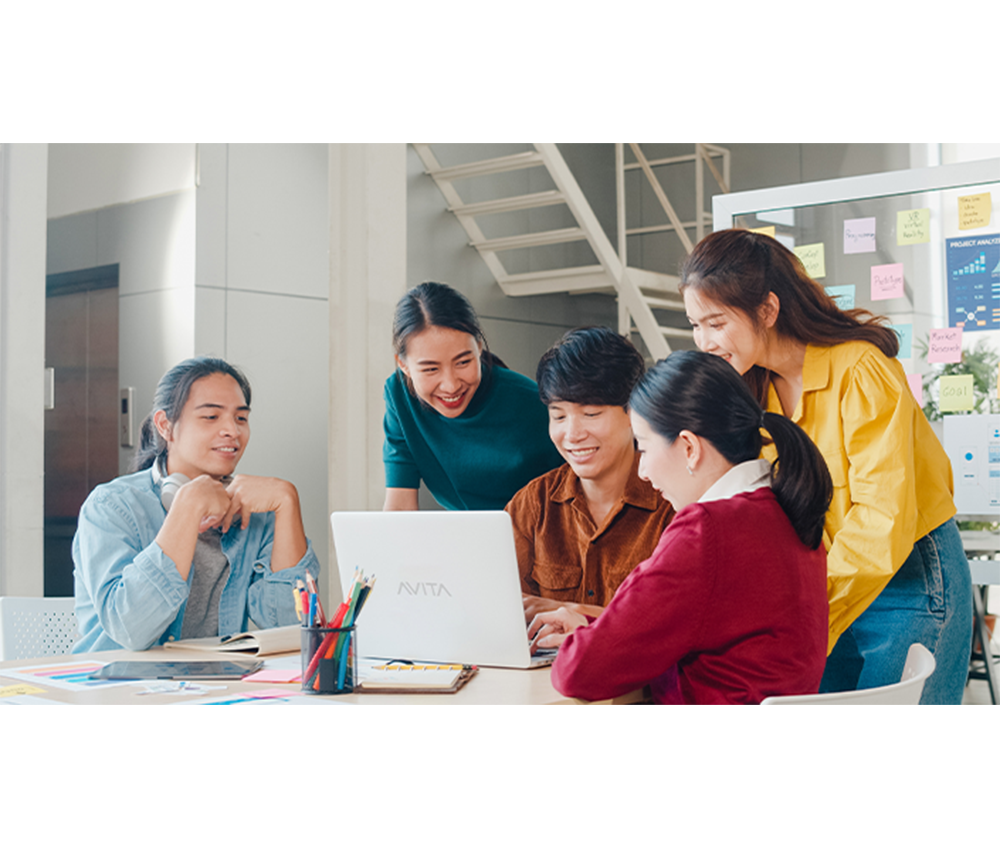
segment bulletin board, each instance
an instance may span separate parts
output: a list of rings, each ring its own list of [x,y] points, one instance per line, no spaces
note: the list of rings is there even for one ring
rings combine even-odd
[[[844,308],[859,307],[887,317],[900,338],[899,358],[914,393],[944,443],[945,419],[1000,414],[1000,386],[995,367],[985,384],[983,366],[1000,353],[1000,159],[893,172],[717,196],[713,200],[714,230],[736,227],[765,231],[800,256],[808,271]],[[962,489],[962,515],[988,515],[1000,512],[1000,441],[987,440],[972,466],[967,438],[947,442],[955,472],[984,487]],[[950,424],[949,434],[966,436],[973,427],[971,421]]]

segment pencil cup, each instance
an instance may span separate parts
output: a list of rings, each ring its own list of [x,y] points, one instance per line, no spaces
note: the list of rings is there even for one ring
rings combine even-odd
[[[357,682],[356,628],[340,628],[302,627],[301,635],[302,692],[314,694],[337,694],[352,693]]]

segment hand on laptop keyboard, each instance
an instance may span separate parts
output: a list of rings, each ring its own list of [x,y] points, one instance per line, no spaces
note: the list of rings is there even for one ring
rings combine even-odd
[[[565,607],[559,609],[538,613],[532,620],[528,628],[528,636],[531,643],[530,649],[533,654],[538,649],[554,649],[559,647],[562,643],[576,628],[586,626],[588,622],[587,617]]]

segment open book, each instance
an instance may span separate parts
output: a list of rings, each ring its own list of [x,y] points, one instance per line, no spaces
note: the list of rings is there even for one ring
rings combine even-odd
[[[276,628],[261,629],[220,637],[215,637],[188,639],[164,643],[163,647],[189,650],[234,653],[252,656],[261,656],[299,652],[301,645],[301,628],[299,624],[295,624]]]

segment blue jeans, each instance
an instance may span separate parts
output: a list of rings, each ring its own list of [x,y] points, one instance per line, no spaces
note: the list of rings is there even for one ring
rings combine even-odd
[[[935,655],[936,669],[925,685],[920,704],[961,704],[968,675],[972,637],[972,595],[970,571],[956,523],[953,518],[916,542],[910,555],[879,596],[840,637],[828,659],[819,693],[884,686],[900,680],[909,645],[920,642]]]

